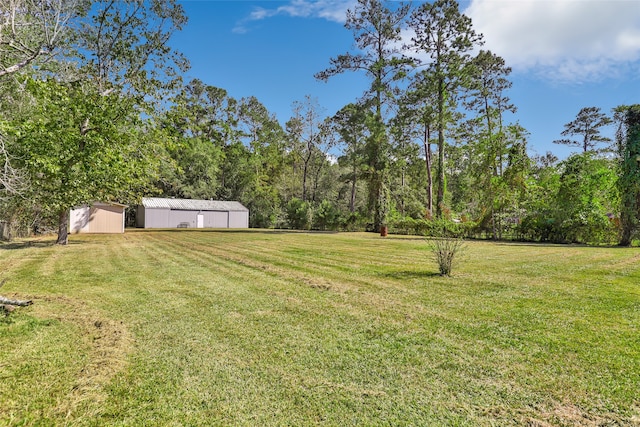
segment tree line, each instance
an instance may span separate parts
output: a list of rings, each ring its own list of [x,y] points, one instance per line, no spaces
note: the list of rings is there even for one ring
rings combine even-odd
[[[532,158],[527,152],[528,132],[513,118],[517,108],[508,97],[511,70],[502,58],[482,47],[482,39],[455,0],[437,0],[416,6],[376,0],[359,0],[347,14],[345,27],[353,33],[354,49],[328,59],[328,67],[315,75],[329,85],[333,76],[348,72],[362,73],[369,81],[368,91],[329,116],[315,98],[303,95],[292,107],[291,117],[283,124],[255,97],[235,99],[224,90],[197,80],[181,81],[189,61],[169,46],[170,37],[188,21],[178,1],[106,0],[0,0],[0,103],[1,216],[16,234],[58,229],[58,243],[67,243],[68,211],[72,207],[97,200],[137,204],[142,196],[237,200],[249,207],[251,227],[335,230],[389,229],[396,233],[441,234],[534,241],[630,244],[637,233],[640,173],[639,106],[619,106],[610,117],[595,106],[581,109],[555,142],[579,148],[563,162],[550,153]],[[602,135],[602,128],[614,123],[618,130],[614,142]]]

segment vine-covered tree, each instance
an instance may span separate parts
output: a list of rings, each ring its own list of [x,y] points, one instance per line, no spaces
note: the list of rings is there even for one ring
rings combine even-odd
[[[634,234],[637,230],[640,217],[640,103],[629,106],[619,106],[614,111],[618,129],[616,135],[616,143],[620,174],[618,181],[618,187],[621,198],[621,208],[620,219],[621,225],[620,246],[630,246]]]
[[[469,140],[473,159],[474,173],[478,186],[477,191],[480,215],[480,223],[489,227],[494,239],[498,239],[502,231],[499,225],[503,203],[496,203],[505,188],[504,171],[509,154],[516,145],[509,144],[508,133],[504,128],[504,115],[508,112],[515,113],[516,109],[505,93],[512,85],[508,79],[511,69],[505,65],[505,60],[489,51],[482,50],[470,62],[470,78],[464,105],[473,116],[468,122],[472,137]]]

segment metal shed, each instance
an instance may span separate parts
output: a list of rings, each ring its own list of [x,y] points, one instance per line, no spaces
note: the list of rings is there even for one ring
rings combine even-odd
[[[237,201],[225,201],[163,198],[143,198],[136,212],[136,226],[142,228],[248,228],[249,218],[249,210]]]
[[[70,210],[69,227],[71,233],[124,233],[125,223],[125,211],[127,205],[116,203],[108,203],[94,202],[93,204],[80,206]]]

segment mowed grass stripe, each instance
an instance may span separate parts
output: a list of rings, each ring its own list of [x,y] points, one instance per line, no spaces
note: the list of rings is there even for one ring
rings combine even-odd
[[[326,297],[335,308],[341,308],[354,314],[369,303],[375,303],[368,311],[379,311],[382,306],[389,310],[391,305],[398,305],[397,298],[386,298],[381,292],[381,288],[390,288],[389,292],[399,292],[405,290],[394,285],[390,286],[387,280],[371,280],[371,278],[360,280],[356,280],[350,277],[345,281],[344,274],[337,273],[330,269],[319,270],[315,269],[310,270],[315,264],[306,263],[302,266],[297,266],[290,257],[265,258],[263,248],[242,249],[204,245],[199,246],[191,240],[179,244],[191,247],[197,247],[201,253],[207,253],[215,254],[216,259],[225,259],[265,273],[273,277],[289,281],[292,285],[307,287],[320,290],[331,290],[341,293],[346,292],[357,291],[356,294],[363,294],[364,298],[359,298],[360,302],[358,306],[350,305],[345,305],[345,300],[341,299],[337,302],[328,296]],[[414,307],[398,307],[399,316],[404,317],[405,313]],[[285,259],[285,262],[277,262],[277,259]]]

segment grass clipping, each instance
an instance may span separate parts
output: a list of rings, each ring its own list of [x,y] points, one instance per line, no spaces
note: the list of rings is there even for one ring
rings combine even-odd
[[[438,237],[431,240],[430,247],[433,257],[437,264],[441,276],[450,276],[453,269],[460,261],[466,248],[466,243],[460,238],[442,237]]]

